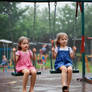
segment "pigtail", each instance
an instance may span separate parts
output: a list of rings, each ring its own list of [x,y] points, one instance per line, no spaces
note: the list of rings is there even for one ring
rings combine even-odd
[[[17,50],[21,50],[21,48],[19,44],[18,44],[17,48],[19,49]]]
[[[57,39],[56,43],[56,47],[59,47],[60,45],[60,44]]]

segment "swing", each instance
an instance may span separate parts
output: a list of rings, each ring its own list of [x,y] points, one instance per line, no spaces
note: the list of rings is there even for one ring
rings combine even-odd
[[[16,72],[15,63],[14,64],[14,72],[11,72],[11,75],[16,76],[22,76],[25,75],[21,72]],[[37,71],[37,75],[40,75],[42,73],[39,71]],[[33,60],[33,62],[34,62],[34,61]],[[30,74],[31,76],[31,73]]]
[[[50,59],[51,63],[50,61],[51,65],[51,68],[50,73],[53,74],[58,73],[62,73],[60,72],[62,71],[53,69],[52,57],[52,53],[50,51]],[[57,2],[55,2],[54,7],[55,5],[54,13],[54,17],[53,26],[53,30],[55,30],[55,26],[56,18],[56,10]],[[49,11],[49,27],[51,31],[50,22],[50,3],[48,3]],[[79,69],[76,69],[76,68],[71,71],[74,73],[79,73]],[[51,40],[52,48],[54,46],[54,42],[55,41]],[[54,34],[52,35],[54,36]],[[55,37],[53,37],[53,38],[54,38]]]
[[[14,64],[14,72],[11,72],[11,75],[16,76],[23,76],[23,73],[21,72],[16,72],[15,63]],[[40,75],[42,73],[39,71],[37,71],[37,75]],[[33,62],[34,62],[34,61],[33,60]],[[31,73],[30,74],[31,76]]]
[[[14,64],[14,72],[11,72],[11,75],[16,76],[23,76],[23,73],[21,72],[16,72],[15,63]],[[40,75],[42,73],[39,71],[37,71],[37,75]],[[33,62],[34,62],[34,61],[33,60]],[[31,73],[30,74],[31,76]]]
[[[50,53],[50,60],[51,68],[50,72],[51,74],[62,73],[60,72],[62,71],[58,70],[53,69],[52,57],[52,53]],[[72,72],[75,73],[79,73],[79,69],[73,69]]]
[[[16,76],[23,76],[23,73],[21,72],[17,72],[15,71],[11,73],[11,75]],[[40,75],[42,73],[39,71],[37,71],[37,75]],[[30,73],[30,75],[31,75],[31,74]]]
[[[14,72],[11,73],[11,75],[16,76],[23,76],[23,73],[21,72],[16,72],[15,63],[14,65]],[[35,21],[36,9],[36,1],[34,4],[34,31],[35,29],[35,23],[36,19]],[[42,73],[39,71],[37,71],[37,75],[40,75]],[[35,60],[33,65],[36,67],[36,65]],[[30,74],[31,76],[31,73]]]

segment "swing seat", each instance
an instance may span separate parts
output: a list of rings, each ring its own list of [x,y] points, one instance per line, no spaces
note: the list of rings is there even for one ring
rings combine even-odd
[[[11,75],[16,76],[23,76],[23,73],[21,72],[12,72]],[[42,73],[39,71],[37,71],[37,75],[40,75]],[[30,75],[31,75],[31,74],[30,73]]]
[[[23,76],[23,73],[19,72],[12,72],[11,75],[16,76]]]
[[[61,71],[59,70],[52,70],[54,69],[50,70],[50,73],[53,74],[61,73]],[[79,69],[73,69],[72,72],[75,73],[79,73]]]
[[[73,71],[71,72],[75,73],[79,73],[79,69],[73,69]]]

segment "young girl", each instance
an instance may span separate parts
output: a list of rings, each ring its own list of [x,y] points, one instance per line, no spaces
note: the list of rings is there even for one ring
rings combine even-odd
[[[2,63],[0,65],[3,66],[8,65],[8,61],[5,55],[3,55],[2,58]]]
[[[55,69],[58,70],[62,71],[62,76],[61,74],[62,80],[61,79],[62,84],[62,88],[63,92],[69,92],[69,87],[72,77],[72,58],[74,58],[74,54],[76,50],[76,47],[73,47],[73,51],[72,48],[67,46],[68,40],[68,35],[65,33],[58,33],[56,39],[56,45],[55,50],[53,46],[52,51],[53,57],[56,57],[55,65]]]
[[[23,77],[23,92],[27,92],[26,86],[27,84],[29,74],[31,73],[31,77],[30,86],[29,92],[34,92],[34,87],[36,79],[36,70],[32,63],[32,59],[35,59],[35,57],[32,57],[36,55],[34,54],[36,51],[35,47],[33,50],[33,54],[31,50],[29,50],[29,39],[26,37],[23,36],[19,38],[18,46],[18,50],[17,53],[15,48],[13,48],[13,58],[15,62],[16,60],[15,64],[16,62],[15,66],[16,64],[16,71],[18,72],[22,72],[24,74]]]

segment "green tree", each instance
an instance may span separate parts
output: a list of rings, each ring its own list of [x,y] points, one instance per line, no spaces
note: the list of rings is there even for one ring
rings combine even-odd
[[[28,8],[23,9],[19,9],[17,5],[19,5],[15,2],[4,2],[0,3],[0,11],[1,17],[0,15],[1,18],[0,19],[5,20],[4,25],[4,27],[2,22],[0,28],[3,29],[1,30],[5,32],[5,34],[2,34],[2,38],[5,38],[10,40],[14,40],[16,38],[13,38],[17,36],[15,36],[16,24],[17,23],[19,19],[21,19],[22,16],[27,9]],[[9,32],[9,36],[8,34]]]

